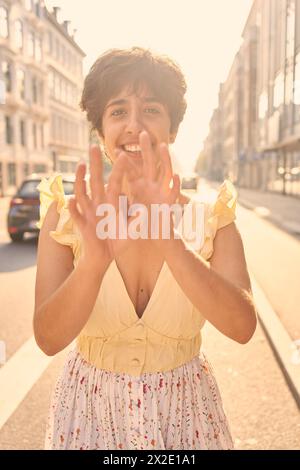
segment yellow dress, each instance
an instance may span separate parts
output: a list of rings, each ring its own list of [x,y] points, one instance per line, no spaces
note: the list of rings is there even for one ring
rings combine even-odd
[[[168,263],[164,263],[149,301],[141,319],[136,313],[117,266],[113,260],[105,273],[93,311],[76,341],[76,348],[70,353],[54,390],[47,428],[46,448],[61,449],[232,449],[232,441],[217,385],[211,367],[201,349],[201,332],[205,319],[184,294],[168,267]],[[57,200],[57,209],[60,215],[56,230],[50,234],[57,242],[72,247],[75,267],[81,255],[81,236],[69,213],[60,175],[42,181],[39,187],[41,195],[41,226],[49,206],[53,200]],[[203,203],[194,197],[190,202],[193,211],[196,204],[202,204],[204,213],[204,235],[199,252],[207,261],[213,253],[213,241],[217,230],[235,220],[236,191],[227,179],[221,186],[215,204]]]

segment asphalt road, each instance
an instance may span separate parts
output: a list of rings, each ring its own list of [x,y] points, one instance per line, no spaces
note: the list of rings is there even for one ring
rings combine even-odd
[[[250,344],[240,345],[226,338],[209,325],[204,328],[204,347],[213,365],[220,388],[237,449],[300,449],[300,414],[264,334],[259,326]],[[20,245],[14,245],[10,243],[3,226],[5,202],[0,199],[0,296],[1,300],[0,339],[5,341],[7,346],[7,359],[12,359],[21,346],[32,334],[32,320],[36,254],[36,243],[31,239]],[[64,360],[65,351],[56,356],[33,385],[0,431],[0,449],[43,449],[45,423],[51,390]],[[249,235],[251,243],[246,240],[247,258],[251,259],[251,267],[255,275],[261,271],[260,256],[253,255],[253,250],[259,248],[262,257],[266,249],[271,250],[278,229],[270,226],[267,237],[263,240],[262,220],[246,209],[238,208],[241,231]],[[285,304],[284,299],[293,295],[294,284],[286,281],[283,292],[277,287],[278,278],[272,275],[272,265],[269,270],[264,272],[264,281],[270,292],[281,291],[283,296],[282,303],[284,309]],[[288,251],[291,247],[289,236],[282,239],[282,250]]]

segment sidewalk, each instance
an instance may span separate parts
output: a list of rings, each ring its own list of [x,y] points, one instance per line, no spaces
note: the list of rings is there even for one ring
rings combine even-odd
[[[293,235],[300,235],[300,198],[297,197],[287,196],[280,194],[265,192],[237,187],[238,195],[238,202],[243,206],[256,212],[260,217],[265,218]]]
[[[296,198],[280,195],[236,188],[238,192],[237,224],[243,240],[248,267],[250,272],[253,292],[260,322],[269,340],[275,355],[297,403],[300,409],[300,316],[299,312],[300,298],[299,280],[300,276],[300,245],[299,241],[300,229],[300,200]],[[216,191],[221,184],[217,182],[206,181],[205,183]],[[243,206],[251,211],[243,211]]]

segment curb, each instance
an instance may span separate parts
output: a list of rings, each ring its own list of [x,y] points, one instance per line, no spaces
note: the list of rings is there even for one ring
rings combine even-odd
[[[288,385],[293,396],[300,410],[300,364],[293,364],[292,357],[294,344],[278,316],[271,305],[262,289],[259,286],[252,273],[250,275],[254,300],[257,308],[258,317],[264,331]]]

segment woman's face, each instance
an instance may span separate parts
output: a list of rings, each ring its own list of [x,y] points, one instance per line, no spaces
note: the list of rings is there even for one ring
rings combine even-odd
[[[173,142],[176,135],[170,133],[171,122],[167,108],[160,102],[155,97],[145,85],[140,92],[136,94],[128,91],[128,87],[125,87],[120,93],[109,100],[104,110],[102,122],[102,128],[105,147],[110,159],[114,162],[117,157],[118,152],[123,149],[136,165],[142,164],[142,156],[139,145],[139,134],[145,129],[149,134],[156,162],[158,163],[160,159],[158,152],[158,146],[162,141],[168,144]]]

